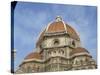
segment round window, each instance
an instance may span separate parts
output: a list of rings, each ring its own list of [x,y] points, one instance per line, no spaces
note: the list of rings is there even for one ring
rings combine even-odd
[[[54,45],[59,45],[59,40],[57,39],[54,40]]]

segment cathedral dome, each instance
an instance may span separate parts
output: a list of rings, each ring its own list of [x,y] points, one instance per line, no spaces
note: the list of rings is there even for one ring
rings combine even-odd
[[[41,59],[41,54],[37,52],[33,52],[31,53],[27,56],[26,57],[25,59]]]
[[[61,17],[57,16],[55,21],[52,22],[48,24],[48,25],[41,33],[37,42],[37,44],[39,44],[43,38],[44,35],[45,37],[45,34],[49,34],[58,33],[64,33],[70,35],[68,36],[74,39],[79,40],[80,40],[79,36],[78,35],[74,29],[63,21]]]

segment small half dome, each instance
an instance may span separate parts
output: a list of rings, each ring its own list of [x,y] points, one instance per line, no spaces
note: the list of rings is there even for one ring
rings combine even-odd
[[[25,59],[41,59],[41,54],[37,52],[33,52],[31,53],[27,56],[26,57]]]
[[[86,49],[81,47],[78,47],[73,50],[72,51],[70,55],[76,55],[80,53],[85,53],[85,55],[89,55],[89,53]]]

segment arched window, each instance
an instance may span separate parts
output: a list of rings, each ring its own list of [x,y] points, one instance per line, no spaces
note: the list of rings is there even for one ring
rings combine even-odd
[[[87,63],[89,60],[87,56],[85,60]]]
[[[64,54],[64,51],[62,49],[62,54]]]
[[[72,45],[75,46],[75,41],[72,41]]]
[[[56,51],[53,52],[56,53]]]
[[[59,40],[58,39],[54,39],[54,43],[52,44],[56,45],[59,45]]]
[[[64,50],[62,48],[60,51],[59,49],[59,54],[64,54]]]

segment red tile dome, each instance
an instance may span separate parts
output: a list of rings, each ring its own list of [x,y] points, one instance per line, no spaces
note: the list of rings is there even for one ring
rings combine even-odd
[[[46,32],[49,33],[58,32],[65,31],[65,29],[64,25],[62,21],[58,21],[60,22],[54,22],[50,24]]]
[[[61,17],[58,16],[55,21],[49,24],[48,25],[43,31],[40,35],[39,40],[38,38],[37,44],[40,43],[43,38],[44,35],[48,33],[60,33],[58,32],[63,33],[64,33],[64,32],[70,36],[68,37],[74,38],[72,39],[80,40],[79,36],[78,35],[74,29],[72,27],[65,23],[64,22]]]

